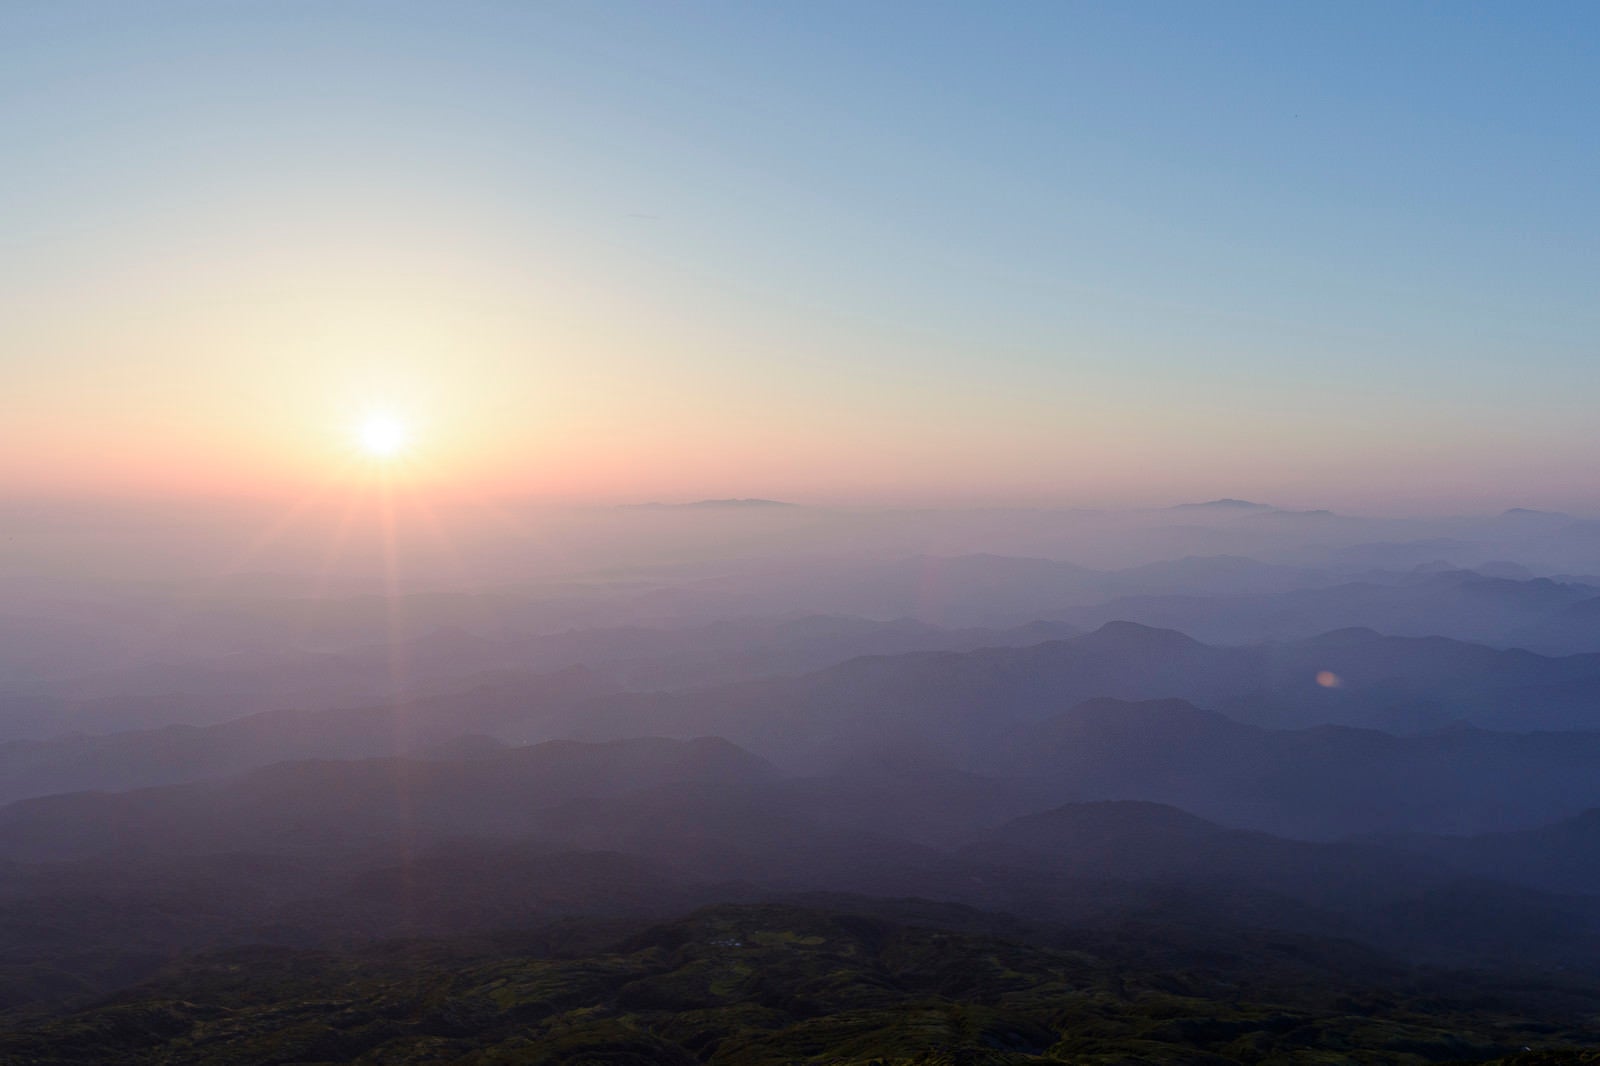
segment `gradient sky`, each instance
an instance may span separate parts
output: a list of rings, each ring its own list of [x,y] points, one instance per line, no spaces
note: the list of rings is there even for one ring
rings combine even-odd
[[[1600,8],[1579,4],[896,3],[44,2],[0,5],[0,322],[0,493],[15,495],[293,494],[348,474],[351,426],[365,409],[391,408],[413,423],[417,443],[403,477],[434,490],[594,502],[756,495],[816,502],[1110,504],[1245,495],[1287,505],[1406,510],[1521,505],[1592,509],[1600,323]]]

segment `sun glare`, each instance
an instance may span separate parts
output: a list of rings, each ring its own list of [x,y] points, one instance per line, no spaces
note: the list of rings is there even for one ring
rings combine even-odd
[[[375,458],[384,459],[392,458],[404,451],[409,442],[409,434],[404,423],[392,415],[384,413],[376,413],[366,417],[358,428],[358,440],[362,451]]]

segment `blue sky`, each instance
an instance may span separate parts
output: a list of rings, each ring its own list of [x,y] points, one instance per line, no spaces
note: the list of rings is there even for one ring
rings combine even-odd
[[[869,495],[945,459],[951,498],[1141,498],[1188,491],[1391,500],[1422,479],[1440,494],[1567,504],[1587,494],[1600,220],[1591,205],[1597,181],[1596,8],[1573,4],[544,4],[460,3],[8,4],[0,15],[0,128],[11,161],[0,177],[0,307],[24,320],[17,347],[0,355],[49,424],[28,427],[29,484],[88,482],[63,440],[100,383],[209,367],[188,398],[206,408],[235,404],[274,356],[198,345],[196,323],[221,301],[245,333],[251,308],[335,263],[377,260],[386,300],[462,304],[415,293],[436,283],[485,294],[496,352],[472,372],[549,394],[550,462],[583,426],[668,433],[651,408],[801,410],[754,421],[737,417],[677,458],[683,487]],[[1031,483],[1007,468],[1056,442],[1084,456],[1117,452],[1116,480],[1064,468]],[[759,471],[710,462],[738,440],[778,454],[769,489]],[[615,454],[599,494],[672,490],[646,462],[632,485]],[[324,325],[343,281],[330,276],[294,298]],[[153,425],[174,394],[145,388],[129,401],[128,424]],[[400,377],[447,377],[449,356],[419,352]],[[453,457],[459,471],[515,437],[510,429]],[[267,425],[238,431],[261,442],[260,471],[283,436]],[[850,451],[897,457],[852,480]],[[460,384],[433,391],[479,410]],[[149,344],[117,341],[142,321]],[[851,447],[808,444],[807,431]]]

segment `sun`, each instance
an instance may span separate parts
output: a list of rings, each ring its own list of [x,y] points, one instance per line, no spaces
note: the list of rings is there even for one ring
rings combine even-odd
[[[405,423],[390,413],[373,413],[366,416],[358,426],[357,439],[362,451],[373,458],[390,459],[402,453],[410,443],[410,433]]]

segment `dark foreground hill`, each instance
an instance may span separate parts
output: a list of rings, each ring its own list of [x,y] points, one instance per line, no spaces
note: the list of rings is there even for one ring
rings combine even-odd
[[[890,902],[824,910],[788,906],[720,907],[604,940],[605,928],[564,927],[488,940],[388,944],[339,953],[245,948],[178,961],[148,983],[86,1011],[0,1034],[0,1061],[45,1066],[217,1066],[242,1063],[543,1064],[550,1066],[777,1066],[781,1064],[1186,1064],[1331,1063],[1404,1064],[1485,1060],[1533,1047],[1549,1053],[1600,1039],[1591,1019],[1600,987],[1576,978],[1503,979],[1492,991],[1472,974],[1414,972],[1336,943],[1284,937],[1239,939],[1224,947],[1202,937],[1151,942],[1129,934],[1077,938],[1036,928],[1032,944],[952,929],[1005,924],[983,915]]]

